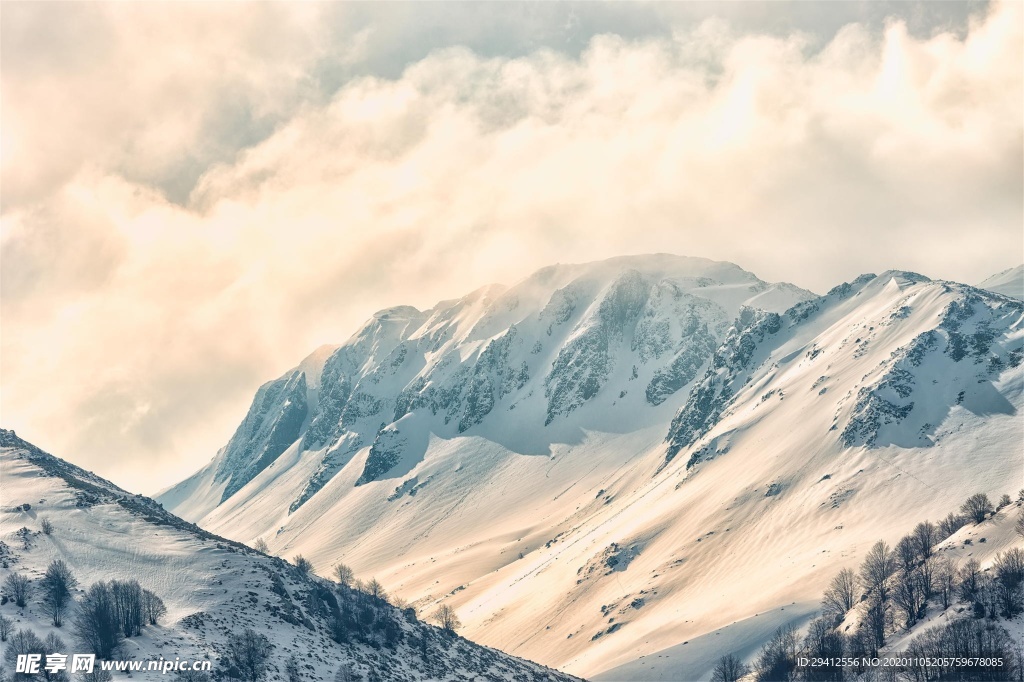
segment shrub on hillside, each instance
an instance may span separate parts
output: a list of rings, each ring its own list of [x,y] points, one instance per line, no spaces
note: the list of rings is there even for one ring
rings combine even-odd
[[[993,512],[993,507],[991,502],[985,493],[976,493],[968,498],[960,508],[961,514],[976,523],[980,523],[984,521],[988,514]]]

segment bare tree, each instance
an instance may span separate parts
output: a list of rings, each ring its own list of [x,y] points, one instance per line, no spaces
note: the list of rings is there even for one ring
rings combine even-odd
[[[64,641],[55,633],[49,633],[44,641],[44,647],[48,653],[64,652],[68,651]],[[44,678],[49,682],[66,682],[70,679],[65,671],[56,671],[56,674],[44,672]]]
[[[333,568],[333,574],[336,580],[339,584],[350,588],[354,579],[354,572],[350,567],[343,563],[338,563]]]
[[[45,643],[49,652],[61,652],[67,649],[64,640],[60,638],[60,636],[55,633],[51,633],[46,636]]]
[[[41,583],[43,599],[44,612],[51,616],[53,625],[61,628],[63,616],[72,603],[72,590],[78,585],[78,581],[73,575],[69,566],[62,560],[58,559],[51,562]]]
[[[928,521],[920,523],[914,528],[913,535],[921,561],[927,560],[933,553],[933,547],[938,541],[938,531],[935,525]]]
[[[933,583],[941,601],[944,609],[948,608],[953,598],[956,585],[956,567],[952,560],[947,557],[942,557],[935,562]]]
[[[874,594],[868,603],[862,622],[867,639],[870,643],[872,655],[876,654],[879,648],[885,644],[885,634],[890,622],[890,616],[887,604]]]
[[[1010,505],[1012,501],[1009,494],[1003,494],[1000,498],[996,506],[997,511],[1002,509]]]
[[[433,616],[433,620],[443,629],[449,633],[455,633],[456,630],[462,626],[455,610],[447,604],[442,604]]]
[[[900,573],[895,582],[892,593],[893,601],[904,617],[905,628],[909,630],[917,621],[925,602],[925,593],[924,580],[919,567]]]
[[[293,557],[293,563],[298,570],[305,574],[313,573],[313,563],[300,554]]]
[[[30,591],[30,583],[28,578],[24,574],[18,573],[11,573],[4,582],[4,590],[15,603],[19,607],[25,607],[27,602]]]
[[[896,562],[893,553],[884,541],[877,541],[868,552],[861,566],[860,578],[862,585],[866,591],[875,593],[880,601],[884,604],[889,596],[887,583],[896,569]]]
[[[268,659],[272,645],[266,636],[255,632],[247,627],[243,632],[231,635],[228,640],[226,661],[229,676],[248,682],[258,682],[266,676],[268,671]]]
[[[980,523],[984,521],[988,514],[993,511],[992,503],[984,493],[976,493],[968,498],[960,508],[961,514],[976,523]]]
[[[939,539],[945,539],[949,537],[962,527],[964,526],[967,520],[961,515],[951,512],[947,517],[940,522],[938,527]]]
[[[858,628],[846,640],[847,646],[846,651],[846,655],[852,658],[858,659],[858,662],[862,661],[864,657],[872,656],[874,647],[874,639],[870,632],[865,621],[863,619]],[[864,665],[855,665],[853,671],[856,675],[864,672]]]
[[[351,667],[347,664],[342,664],[336,672],[334,679],[334,682],[355,682],[359,678],[352,672]]]
[[[85,597],[79,602],[74,623],[74,630],[79,640],[88,651],[103,659],[110,659],[119,648],[123,635],[111,588],[107,583],[101,581],[93,584],[87,591]]]
[[[967,618],[952,619],[945,625],[930,628],[911,641],[906,656],[919,659],[932,658],[940,659],[950,652],[971,652],[966,655],[976,659],[977,665],[966,669],[955,659],[939,660],[929,667],[926,676],[911,672],[905,677],[901,675],[899,679],[962,680],[1024,680],[1024,669],[1020,668],[1022,660],[1020,646],[1005,629],[993,623]]]
[[[759,682],[768,682],[776,680],[788,680],[796,664],[796,657],[798,640],[796,630],[791,626],[783,626],[776,630],[772,637],[762,648],[754,665],[755,679]]]
[[[896,545],[894,552],[896,558],[899,563],[899,567],[905,572],[912,570],[917,565],[918,557],[918,549],[917,544],[912,536],[904,536]]]
[[[0,615],[0,642],[6,642],[11,634],[13,634],[13,620],[4,616]]]
[[[720,658],[713,669],[711,680],[713,682],[737,682],[751,671],[739,658],[730,653]]]
[[[116,614],[121,629],[125,637],[139,636],[144,623],[143,608],[143,591],[137,580],[131,579],[126,581],[114,580],[110,582],[110,589]]]
[[[974,601],[977,596],[980,586],[980,566],[976,559],[971,558],[965,562],[958,572],[958,586],[960,597],[966,601]]]
[[[267,543],[264,538],[260,537],[256,539],[253,545],[253,549],[263,554],[269,555],[269,548]]]
[[[1017,520],[1015,524],[1015,532],[1024,539],[1024,513],[1019,515]]]
[[[10,637],[4,653],[4,659],[9,670],[16,670],[17,661],[19,656],[32,655],[40,655],[44,661],[47,653],[44,642],[31,630],[21,629]],[[38,676],[19,673],[15,673],[14,680],[36,680]]]
[[[842,658],[847,647],[846,638],[834,628],[827,618],[816,618],[809,624],[806,636],[803,641],[803,651],[809,658],[826,660]],[[814,666],[804,669],[802,677],[810,682],[829,680],[842,680],[843,669],[839,666],[826,664],[822,666]]]
[[[144,589],[142,595],[143,617],[146,622],[151,625],[157,625],[161,619],[166,615],[167,609],[161,598],[148,589]]]
[[[1024,609],[1024,565],[1024,550],[1014,547],[1003,553],[997,554],[994,561],[995,577],[999,602],[1005,617],[1011,618]]]
[[[387,600],[387,592],[381,583],[376,578],[372,578],[365,586],[365,592],[377,598]]]
[[[918,567],[921,574],[924,596],[926,601],[930,600],[934,593],[934,573],[936,565],[936,558],[932,556],[923,561]]]
[[[45,535],[51,535],[53,531],[54,527],[50,521],[47,517],[42,517],[40,520],[40,527],[42,531]]]
[[[824,594],[822,604],[825,613],[836,619],[842,619],[851,608],[856,604],[857,583],[856,576],[852,570],[844,567],[832,580],[829,587]]]

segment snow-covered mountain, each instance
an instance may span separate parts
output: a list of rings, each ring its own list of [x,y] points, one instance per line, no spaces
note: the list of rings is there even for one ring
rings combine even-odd
[[[261,537],[279,554],[303,553],[322,566],[341,559],[426,610],[444,602],[457,608],[469,638],[588,677],[657,656],[686,657],[686,643],[701,637],[764,639],[780,622],[806,620],[835,571],[854,564],[878,537],[894,540],[919,521],[947,515],[968,493],[1016,491],[1024,475],[1021,389],[1024,384],[1024,303],[986,290],[897,271],[859,277],[818,298],[789,284],[769,285],[730,263],[651,255],[544,269],[509,290],[491,287],[423,312],[408,307],[383,311],[334,353],[321,351],[293,371],[261,388],[242,425],[210,465],[158,498],[171,510],[211,531],[249,543]],[[707,677],[712,662],[694,657],[687,678]]]
[[[977,285],[980,288],[1020,299],[1024,299],[1024,264],[1007,269],[989,277]]]
[[[146,662],[160,658],[196,661],[210,659],[221,674],[225,671],[220,662],[228,636],[249,627],[266,636],[272,645],[268,680],[282,680],[287,660],[294,655],[304,680],[335,680],[339,668],[362,680],[570,680],[569,676],[447,634],[369,596],[308,576],[284,561],[214,535],[171,515],[150,499],[123,491],[105,480],[35,448],[10,431],[0,430],[0,473],[4,492],[0,520],[0,584],[15,572],[31,579],[28,603],[21,609],[5,597],[0,614],[13,621],[14,630],[29,629],[42,639],[52,632],[68,645],[62,653],[82,652],[69,621],[57,629],[43,609],[41,579],[51,561],[64,560],[79,582],[76,599],[95,581],[135,579],[166,602],[167,614],[159,625],[143,627],[141,635],[125,640],[122,659]],[[171,679],[160,672],[136,672],[133,677],[144,680]],[[358,612],[358,626],[344,631],[344,619]],[[42,532],[44,518],[52,525],[49,533]]]
[[[699,374],[741,309],[750,306],[778,312],[813,295],[788,284],[768,284],[734,265],[702,259],[657,255],[545,268],[510,289],[493,285],[425,311],[403,306],[381,311],[333,354],[322,348],[285,376],[261,386],[241,426],[208,467],[161,496],[163,502],[191,518],[200,518],[231,498],[294,445],[297,453],[315,452],[319,463],[287,506],[294,513],[354,459],[358,459],[357,486],[380,480],[401,480],[423,460],[430,436],[447,439],[476,433],[523,454],[548,454],[552,443],[577,441],[581,428],[596,427],[632,430],[639,422],[656,420],[665,410],[650,409],[669,403],[678,406],[681,391]]]

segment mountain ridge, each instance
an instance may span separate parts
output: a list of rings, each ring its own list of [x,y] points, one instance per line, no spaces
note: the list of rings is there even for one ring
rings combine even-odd
[[[261,386],[245,419],[218,458],[212,480],[222,503],[302,435],[302,450],[330,447],[322,467],[290,507],[295,511],[345,464],[353,450],[370,445],[370,456],[359,480],[361,485],[387,473],[399,463],[398,450],[409,445],[394,426],[410,411],[424,408],[443,415],[442,429],[454,421],[458,434],[479,425],[498,404],[534,379],[532,391],[542,391],[548,399],[543,427],[571,413],[596,396],[613,368],[608,346],[622,341],[620,329],[642,323],[632,342],[637,355],[633,368],[657,360],[672,347],[669,331],[677,332],[673,360],[650,372],[644,392],[649,403],[657,406],[692,380],[695,371],[718,343],[706,327],[710,316],[722,331],[737,308],[752,301],[779,309],[812,294],[788,284],[769,284],[732,263],[657,253],[649,256],[625,256],[597,262],[544,267],[512,287],[485,285],[459,299],[446,300],[425,311],[401,305],[378,311],[351,338],[326,357],[323,348],[277,379]],[[555,328],[576,322],[571,332],[547,354],[538,339],[527,354],[520,348],[513,368],[508,361],[521,324],[531,321],[517,309],[533,310],[549,338]],[[453,352],[428,367],[444,345],[478,361],[455,377],[445,376],[443,363],[453,364]],[[414,367],[391,393],[375,394],[371,388],[404,365],[411,350]],[[680,301],[685,310],[675,315],[654,315],[660,300],[647,307],[649,296]],[[188,487],[188,480],[159,494],[173,508]],[[317,385],[316,395],[305,386],[307,373]],[[688,328],[670,331],[678,318]],[[320,391],[321,374],[326,374],[327,390]],[[585,300],[589,315],[575,310]],[[536,381],[538,371],[546,374],[542,383]]]
[[[288,655],[296,656],[304,680],[334,680],[339,668],[368,679],[454,681],[479,677],[504,680],[573,680],[571,676],[483,647],[420,622],[407,612],[354,590],[308,575],[280,558],[268,556],[233,540],[222,538],[170,514],[151,499],[125,491],[94,474],[39,449],[8,430],[0,429],[0,458],[5,490],[5,505],[0,511],[0,547],[4,559],[0,574],[4,578],[16,572],[37,583],[51,560],[63,559],[82,583],[74,598],[94,581],[137,579],[167,602],[167,622],[145,626],[141,634],[126,641],[125,658],[142,662],[170,656],[195,661],[214,659],[218,676],[226,672],[224,660],[228,638],[246,626],[267,637],[273,651],[267,680],[283,680]],[[54,628],[38,599],[31,594],[26,606],[15,611],[12,604],[3,610],[16,621],[16,628],[67,638],[74,634],[67,628]],[[372,611],[370,622],[353,620],[346,613]],[[45,519],[52,525],[49,532],[34,530]],[[141,679],[163,677],[143,672]]]
[[[530,282],[465,301],[415,317],[421,325],[404,339],[372,321],[336,352],[338,377],[357,367],[363,373],[343,385],[315,450],[298,440],[226,500],[194,496],[188,518],[247,542],[261,537],[279,551],[300,551],[369,571],[416,605],[454,604],[474,637],[581,675],[594,675],[740,621],[800,603],[809,615],[832,571],[856,562],[869,541],[907,532],[900,524],[948,514],[941,501],[979,491],[1001,494],[1000,484],[1024,475],[1019,456],[1005,444],[1022,442],[1024,303],[995,293],[899,270],[864,275],[820,295],[767,310],[748,305],[752,280],[664,282],[623,268],[596,279],[555,269],[539,274],[547,289]],[[753,575],[764,593],[751,598],[741,589]],[[385,349],[367,364],[357,348]],[[393,390],[394,401],[378,408],[382,387]],[[527,360],[528,380],[518,385],[520,361]],[[395,419],[382,424],[361,410]]]
[[[978,284],[978,288],[986,289],[998,293],[1020,299],[1024,299],[1024,264],[1006,269],[987,278]]]

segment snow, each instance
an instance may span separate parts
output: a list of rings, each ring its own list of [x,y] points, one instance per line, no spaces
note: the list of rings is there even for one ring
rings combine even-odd
[[[970,559],[978,561],[981,571],[986,572],[992,568],[997,555],[1013,547],[1024,547],[1024,540],[1013,530],[1016,519],[1024,513],[1024,505],[1014,503],[1000,510],[980,524],[969,523],[935,547],[935,555],[939,558],[949,558],[958,566]],[[943,610],[940,604],[930,604],[926,615],[911,630],[899,633],[891,637],[886,646],[886,651],[905,651],[909,643],[922,632],[965,616],[965,611],[969,612],[970,604],[954,601],[948,609]],[[999,619],[999,626],[1005,627],[1018,642],[1024,642],[1024,615],[1019,615],[1011,620]]]
[[[1024,299],[1024,263],[991,276],[977,285],[978,287],[1009,296],[1020,299]]]
[[[594,682],[616,682],[624,680],[643,680],[653,682],[678,682],[682,680],[695,680],[708,679],[719,658],[729,652],[749,664],[756,656],[765,639],[765,635],[781,627],[790,626],[799,629],[803,628],[819,610],[819,602],[811,601],[776,608],[768,612],[755,614],[743,620],[728,625],[667,649],[643,656],[631,662],[599,674],[592,678]]]
[[[374,318],[323,365],[344,386],[331,419],[310,422],[328,440],[311,444],[301,437],[224,502],[210,491],[222,458],[160,498],[168,507],[214,532],[248,543],[261,536],[277,554],[310,556],[318,567],[342,561],[428,612],[443,602],[455,606],[470,638],[578,675],[623,679],[667,679],[675,673],[703,677],[728,646],[747,653],[782,621],[807,619],[828,581],[840,568],[855,566],[878,538],[893,543],[919,521],[941,519],[973,492],[1013,493],[1024,479],[1021,364],[1024,306],[1012,299],[898,270],[862,277],[819,298],[787,285],[769,285],[731,264],[656,255],[547,268],[509,289],[490,287],[422,313],[411,309]],[[703,328],[720,345],[744,307],[761,305],[779,318],[725,354],[703,357],[699,371],[659,405],[649,403],[644,389]],[[667,462],[669,424],[702,382],[724,382],[719,413]],[[294,503],[322,471],[333,472],[299,506]],[[620,571],[606,562],[627,547],[630,561]],[[329,414],[324,379],[317,415]],[[510,382],[524,362],[530,379]]]
[[[129,493],[40,452],[15,438],[10,431],[0,431],[0,477],[3,481],[4,505],[0,510],[0,540],[5,543],[0,582],[15,570],[38,582],[51,560],[64,559],[80,582],[76,598],[94,581],[136,579],[163,599],[169,611],[162,625],[145,627],[141,636],[125,639],[123,658],[143,661],[178,657],[184,660],[212,659],[216,668],[228,634],[248,626],[267,636],[273,646],[271,680],[281,680],[286,658],[293,653],[302,665],[310,664],[303,677],[309,681],[332,680],[339,665],[346,664],[365,678],[372,673],[390,680],[461,680],[483,678],[501,680],[565,680],[569,677],[476,645],[462,639],[448,640],[435,628],[406,621],[390,607],[407,638],[393,648],[337,643],[330,639],[321,617],[310,611],[301,598],[314,584],[284,562],[195,529],[159,509],[154,502]],[[13,619],[16,629],[29,628],[42,638],[53,631],[69,645],[67,653],[79,652],[70,623],[54,629],[30,593],[29,605],[19,610],[12,601],[0,606],[0,614]],[[288,603],[310,621],[310,627],[281,619],[277,605],[285,600],[273,588],[271,576],[278,576],[289,594]],[[411,638],[430,637],[431,663],[426,662]],[[55,526],[52,535],[41,534],[38,527],[43,516]],[[26,549],[17,533],[24,526],[32,532]],[[166,679],[158,672],[135,673],[137,679]]]

